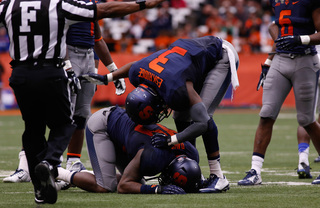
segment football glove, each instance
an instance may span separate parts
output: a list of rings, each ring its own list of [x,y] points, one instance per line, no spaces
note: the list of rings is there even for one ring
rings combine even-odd
[[[295,47],[295,46],[302,45],[302,42],[300,36],[284,36],[286,37],[281,37],[275,40],[277,49],[284,50],[289,50]]]
[[[154,147],[159,148],[165,148],[169,147],[168,144],[170,141],[171,143],[171,137],[166,135],[162,133],[155,133],[151,138],[151,143]]]
[[[101,75],[94,73],[86,73],[88,74],[84,74],[79,77],[80,79],[84,79],[94,84],[99,85],[108,85],[108,82],[107,75]]]
[[[114,84],[116,88],[116,95],[120,95],[124,93],[126,89],[126,85],[124,79],[122,78],[118,80],[116,80],[115,79]]]
[[[261,65],[262,70],[261,72],[259,81],[257,87],[257,91],[261,88],[259,87],[263,87],[264,82],[266,78],[266,76],[270,67],[270,66],[263,64],[265,65]]]
[[[75,74],[74,71],[70,70],[67,70],[69,71],[65,71],[67,72],[68,80],[69,85],[72,92],[77,94],[79,89],[80,90],[81,90],[81,86],[80,81]]]
[[[186,193],[182,188],[175,185],[169,185],[161,186],[159,185],[157,190],[157,194],[186,194]]]

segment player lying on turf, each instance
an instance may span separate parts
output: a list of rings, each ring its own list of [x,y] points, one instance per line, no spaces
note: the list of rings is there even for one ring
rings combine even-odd
[[[89,118],[86,128],[86,137],[88,152],[93,170],[94,174],[90,173],[86,171],[80,172],[69,171],[62,168],[58,168],[59,175],[57,179],[65,181],[87,191],[103,193],[112,192],[124,193],[161,194],[183,194],[187,192],[198,192],[201,182],[201,172],[198,164],[199,158],[197,150],[188,142],[181,143],[170,148],[155,148],[151,143],[153,135],[174,135],[174,131],[158,124],[146,125],[147,126],[137,125],[129,118],[124,109],[117,107],[108,107],[100,110],[95,113]],[[160,185],[145,185],[143,182],[143,176],[154,176],[162,172]],[[121,173],[116,175],[116,168]],[[180,155],[187,155],[185,156],[176,157]]]
[[[153,104],[160,110],[164,109],[163,104],[174,110],[173,116],[178,132],[176,135],[165,137],[154,137],[156,146],[162,146],[166,147],[186,141],[193,143],[198,136],[202,136],[207,156],[210,173],[208,186],[202,189],[201,192],[218,193],[229,189],[229,182],[222,172],[220,164],[220,152],[218,138],[218,129],[212,117],[215,110],[223,98],[231,82],[234,90],[239,84],[237,74],[237,70],[239,62],[238,54],[232,45],[228,42],[217,37],[211,36],[191,39],[179,39],[173,43],[166,49],[158,51],[136,62],[129,63],[121,67],[118,71],[105,75],[91,74],[83,75],[82,77],[96,84],[108,84],[108,82],[122,78],[129,77],[130,83],[137,87],[133,92],[132,99],[146,91],[159,97],[159,101]],[[136,122],[142,124],[147,124],[155,120],[150,119],[150,114],[153,110],[149,104],[150,100],[146,99],[136,105],[126,104],[126,109],[130,117]]]

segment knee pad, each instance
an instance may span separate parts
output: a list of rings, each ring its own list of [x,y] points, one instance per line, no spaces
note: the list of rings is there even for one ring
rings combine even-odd
[[[310,118],[312,117],[305,115],[307,114],[298,113],[297,116],[297,120],[299,124],[299,125],[303,127],[308,125],[314,122],[315,120],[315,118],[314,117]]]
[[[78,116],[73,116],[73,118],[75,122],[76,126],[77,125],[76,129],[84,129],[85,127],[86,122],[86,118]]]

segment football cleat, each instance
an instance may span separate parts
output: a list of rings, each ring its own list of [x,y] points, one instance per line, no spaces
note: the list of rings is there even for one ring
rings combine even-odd
[[[260,174],[257,174],[256,170],[252,169],[250,171],[246,172],[247,174],[242,180],[238,181],[238,185],[249,186],[254,185],[258,185],[262,183],[262,179]]]
[[[53,174],[54,169],[53,168],[47,161],[41,161],[35,168],[35,173],[37,177],[40,181],[40,190],[36,190],[35,193],[35,202],[39,204],[45,203],[54,204],[57,200],[57,192],[56,188],[55,181]]]
[[[319,156],[313,160],[315,161],[313,162],[319,163],[320,161],[320,156]]]
[[[57,191],[64,190],[66,190],[70,188],[71,186],[71,184],[61,180],[57,180],[55,181],[56,189]]]
[[[312,184],[320,184],[320,175],[314,180],[313,180]]]
[[[222,178],[217,177],[215,174],[210,174],[209,178],[208,179],[204,184],[205,184],[203,189],[202,187],[199,191],[201,193],[219,193],[224,192],[228,190],[229,190],[229,183],[225,176]]]
[[[32,181],[31,180],[28,172],[22,169],[16,169],[16,171],[11,175],[3,179],[3,182],[10,183],[28,182]]]
[[[300,163],[300,164],[302,168],[299,169],[299,167],[297,171],[298,177],[300,179],[307,179],[312,178],[312,175],[310,173],[310,168],[311,170],[310,166],[307,165],[304,162]]]

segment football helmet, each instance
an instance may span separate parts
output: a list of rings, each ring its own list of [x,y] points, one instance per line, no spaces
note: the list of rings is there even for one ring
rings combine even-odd
[[[158,123],[169,116],[171,112],[167,106],[164,102],[161,97],[158,96],[156,92],[146,85],[140,84],[138,87],[128,94],[125,104],[126,111],[129,116],[131,120],[138,124],[145,125],[149,124]]]
[[[196,161],[189,158],[185,155],[181,155],[177,157],[169,164],[169,165],[160,175],[158,180],[160,185],[164,185],[173,184],[178,186],[182,188],[188,193],[198,193],[199,189],[201,185],[201,170],[198,163]]]

